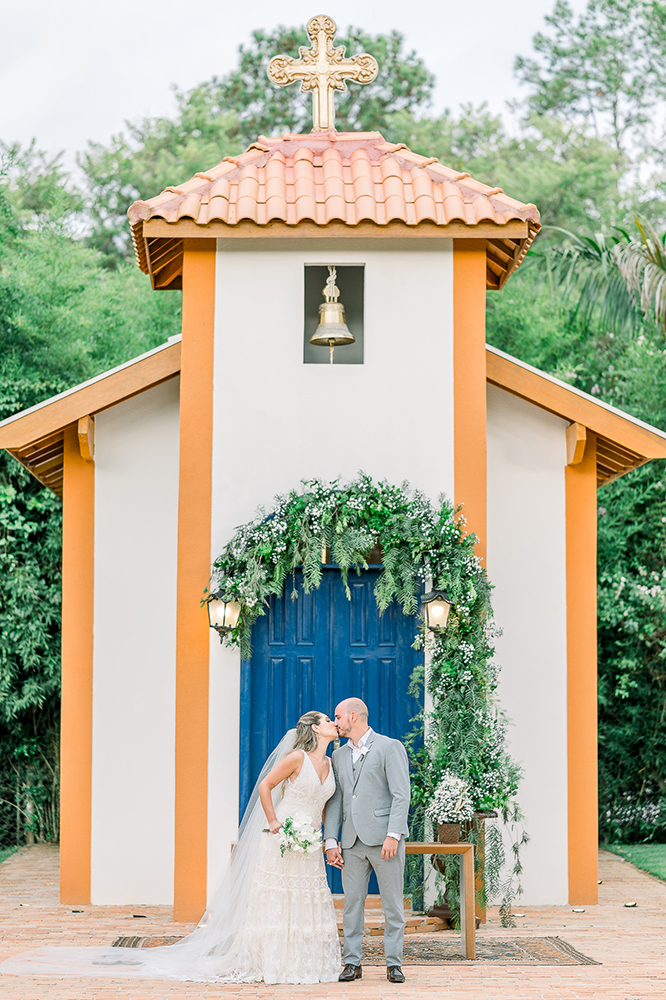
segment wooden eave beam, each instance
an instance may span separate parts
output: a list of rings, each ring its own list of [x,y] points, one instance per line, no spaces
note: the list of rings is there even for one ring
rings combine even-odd
[[[571,466],[579,464],[583,461],[587,437],[587,432],[585,427],[579,423],[573,422],[566,430],[567,456],[567,465]]]
[[[630,465],[641,456],[635,452],[624,448],[615,442],[609,441],[603,438],[598,438],[597,447],[599,454],[623,460],[625,464]]]
[[[22,449],[18,453],[20,461],[31,464],[38,465],[49,460],[50,458],[62,455],[63,449],[62,440],[53,443],[48,447],[44,448],[30,449]]]
[[[42,472],[36,469],[29,463],[22,459],[19,454],[11,449],[6,449],[9,453],[35,477],[38,481],[61,497],[62,495],[63,479],[64,457],[61,455],[59,462],[46,472]]]
[[[23,457],[30,457],[30,455],[35,454],[42,450],[50,448],[52,446],[62,446],[62,435],[59,430],[55,433],[44,437],[39,440],[30,442],[21,452]]]
[[[606,473],[612,474],[628,472],[634,467],[635,463],[628,464],[612,460],[605,456],[601,456],[597,461],[598,467]]]
[[[151,241],[151,259],[155,268],[163,266],[171,260],[175,253],[182,252],[182,239],[160,239]]]
[[[81,458],[85,461],[94,462],[94,417],[90,415],[86,415],[78,419],[77,433]]]
[[[249,220],[242,220],[233,226],[216,220],[202,226],[192,219],[183,218],[173,223],[157,218],[143,221],[143,233],[145,238],[221,238],[230,239],[254,237],[258,239],[293,238],[297,236],[321,239],[340,238],[349,239],[370,237],[379,239],[392,238],[399,234],[401,239],[446,238],[487,239],[513,237],[524,240],[529,234],[528,223],[516,219],[501,225],[486,220],[471,227],[460,221],[455,221],[443,226],[426,219],[413,227],[399,220],[393,220],[384,226],[365,219],[352,227],[336,219],[322,226],[307,219],[295,225],[289,225],[277,219],[261,226]]]
[[[60,495],[60,490],[62,490],[62,483],[63,471],[65,464],[63,459],[63,464],[59,465],[57,469],[53,469],[44,476],[41,475],[34,477],[39,479],[47,487]]]
[[[486,261],[487,263],[487,268],[492,271],[493,274],[499,277],[504,273],[506,269],[503,263],[495,257],[494,253],[487,251]]]
[[[30,470],[34,474],[41,477],[47,477],[50,472],[62,465],[63,459],[63,451],[58,455],[54,455],[47,459],[41,459],[38,461],[31,461],[25,464]]]
[[[15,453],[79,420],[83,416],[99,412],[179,374],[181,358],[181,343],[177,342],[151,355],[61,397],[7,423],[0,428],[0,447]]]
[[[649,459],[644,458],[635,463],[631,468],[626,468],[617,472],[607,472],[598,467],[597,480],[598,486],[602,486],[619,478],[620,478],[627,473],[646,464]]]
[[[166,265],[160,266],[159,270],[155,270],[153,287],[157,289],[163,289],[169,287],[175,278],[182,275],[183,267],[183,253],[182,248],[179,252],[173,256]]]
[[[643,459],[666,458],[666,440],[648,429],[636,424],[619,414],[615,413],[540,375],[488,350],[486,354],[487,362],[487,381],[554,414],[570,421],[578,422],[598,435],[617,443]]]
[[[172,250],[167,254],[164,254],[158,261],[154,261],[154,266],[153,270],[155,275],[160,275],[164,269],[168,268],[175,261],[180,262],[180,266],[182,269],[182,260],[183,250],[182,245]]]
[[[486,245],[489,256],[498,261],[503,269],[514,260],[514,255],[515,248],[513,245],[509,251],[505,241],[491,240],[487,240]]]

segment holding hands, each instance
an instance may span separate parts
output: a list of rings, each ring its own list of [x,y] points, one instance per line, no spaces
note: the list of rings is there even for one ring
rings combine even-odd
[[[335,867],[342,868],[344,863],[340,847],[328,849],[326,852],[326,859],[328,864]]]

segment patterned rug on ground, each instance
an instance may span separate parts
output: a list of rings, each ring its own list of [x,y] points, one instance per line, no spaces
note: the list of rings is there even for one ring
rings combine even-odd
[[[500,939],[477,937],[477,962],[500,965],[540,965],[547,966],[600,965],[597,961],[583,954],[559,937]],[[405,940],[403,965],[436,965],[446,962],[464,962],[460,947],[460,937],[453,935],[435,938],[420,936],[421,940]],[[175,943],[179,937],[132,937],[118,937],[112,944],[117,947],[153,947]],[[364,938],[363,963],[369,965],[384,965],[383,938]]]

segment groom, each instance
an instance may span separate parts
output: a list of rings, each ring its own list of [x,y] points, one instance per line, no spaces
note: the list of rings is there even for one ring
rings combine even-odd
[[[404,917],[403,884],[410,788],[407,754],[403,745],[398,741],[376,733],[368,726],[368,708],[359,698],[348,698],[336,707],[334,720],[340,736],[348,739],[348,743],[333,753],[332,760],[337,789],[327,804],[324,830],[327,863],[341,868],[345,899],[343,919],[344,941],[344,968],[338,980],[346,983],[362,977],[361,961],[365,902],[371,870],[376,873],[385,919],[384,942],[388,981],[400,984],[406,980],[401,970],[404,936]]]

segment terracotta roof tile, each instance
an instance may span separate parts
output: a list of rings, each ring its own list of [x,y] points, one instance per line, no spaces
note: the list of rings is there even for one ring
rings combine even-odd
[[[156,218],[171,223],[189,218],[202,227],[217,221],[233,227],[245,219],[261,226],[278,219],[293,227],[306,219],[322,227],[337,220],[350,227],[368,219],[381,227],[397,219],[411,227],[429,221],[440,227],[458,221],[470,227],[486,220],[500,226],[515,220],[528,223],[529,235],[514,254],[508,247],[514,270],[540,227],[536,206],[513,200],[502,191],[474,180],[467,174],[447,168],[435,158],[418,155],[403,145],[387,143],[380,133],[338,133],[333,130],[302,135],[285,134],[275,138],[262,137],[238,157],[225,157],[217,166],[199,174],[177,187],[170,187],[153,199],[135,202],[128,211],[140,266],[147,272],[151,267],[151,250],[143,236],[143,222]],[[504,240],[499,231],[497,241]]]

